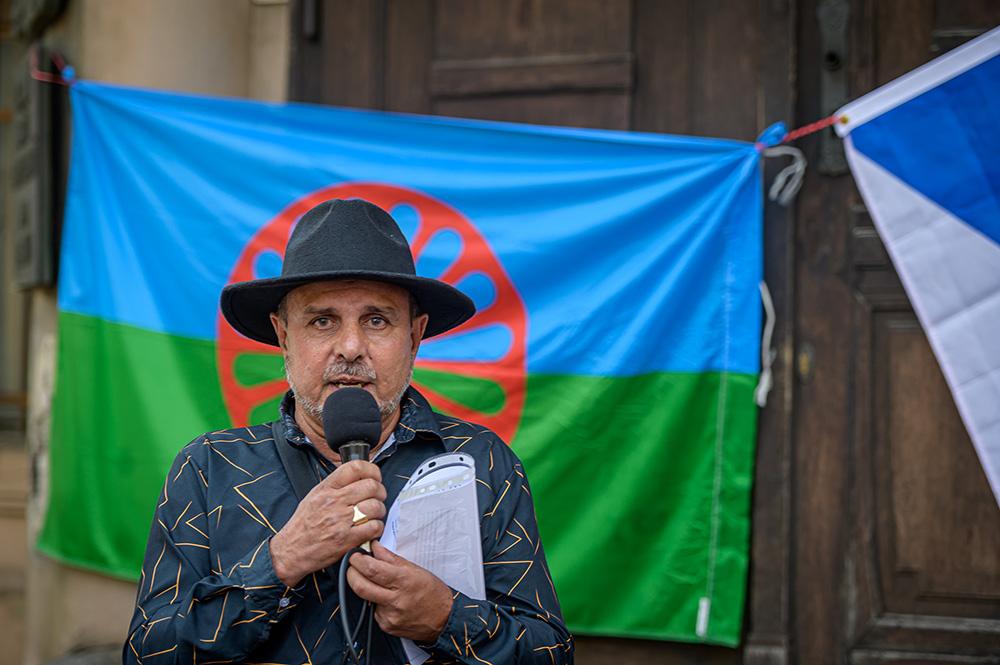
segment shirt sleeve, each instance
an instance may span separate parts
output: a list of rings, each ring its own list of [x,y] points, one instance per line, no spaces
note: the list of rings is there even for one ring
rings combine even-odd
[[[522,466],[518,462],[501,485],[493,489],[495,504],[485,507],[482,523],[486,600],[475,600],[455,591],[451,613],[443,630],[435,643],[418,645],[429,650],[437,662],[456,660],[462,663],[521,664],[559,665],[573,663],[573,643],[564,623],[539,536],[531,494]]]
[[[287,587],[277,577],[270,559],[269,539],[259,542],[225,571],[217,556],[213,562],[209,541],[209,522],[213,518],[207,505],[207,481],[193,458],[193,447],[202,443],[201,439],[181,451],[168,474],[156,508],[138,588],[136,605],[123,651],[123,662],[150,665],[199,662],[206,660],[241,660],[267,637],[272,625],[290,613],[301,597],[298,590]]]

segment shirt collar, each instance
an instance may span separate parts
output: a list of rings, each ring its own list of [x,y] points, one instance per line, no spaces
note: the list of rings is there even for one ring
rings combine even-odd
[[[419,433],[431,436],[443,445],[443,438],[436,418],[427,400],[412,386],[407,388],[401,400],[401,415],[389,444],[384,450],[388,453],[397,446],[409,442]],[[294,416],[296,406],[293,393],[289,389],[279,405],[279,416],[285,428],[287,442],[297,445],[313,446],[296,422]]]
[[[417,433],[428,434],[440,441],[444,441],[435,414],[424,396],[411,386],[406,391],[401,400],[401,415],[400,420],[395,430],[396,437],[401,443],[412,440]]]

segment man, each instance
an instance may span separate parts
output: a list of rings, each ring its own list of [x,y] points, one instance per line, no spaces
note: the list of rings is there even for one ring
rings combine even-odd
[[[275,423],[207,433],[182,449],[168,474],[155,514],[124,655],[125,663],[346,663],[349,645],[342,629],[336,579],[328,574],[351,549],[381,536],[386,511],[418,464],[431,456],[460,449],[475,458],[487,600],[475,600],[448,587],[439,578],[372,542],[372,556],[353,554],[346,580],[356,596],[373,603],[375,624],[370,650],[372,663],[407,663],[400,637],[411,640],[431,654],[428,662],[494,663],[570,663],[574,655],[543,554],[527,481],[519,460],[496,435],[482,427],[433,412],[424,398],[408,384],[420,341],[461,324],[475,313],[471,300],[446,283],[416,276],[408,244],[393,219],[382,209],[361,200],[324,202],[304,215],[290,237],[281,276],[230,285],[222,292],[222,312],[235,329],[253,340],[281,347],[290,388]],[[381,439],[368,462],[343,462],[324,440],[322,406],[333,390],[357,385],[374,396],[381,416]],[[318,482],[299,503],[278,452],[284,444],[306,458]],[[360,600],[345,609],[355,623],[360,620]]]

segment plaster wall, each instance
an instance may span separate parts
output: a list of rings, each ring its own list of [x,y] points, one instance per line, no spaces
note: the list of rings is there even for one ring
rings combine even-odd
[[[5,315],[0,381],[8,382],[8,359],[22,360],[22,377],[27,375],[27,402],[26,444],[13,447],[0,475],[0,500],[5,490],[26,494],[29,462],[33,457],[41,482],[29,499],[25,516],[14,509],[0,512],[0,533],[12,547],[0,548],[0,636],[5,644],[23,644],[23,649],[0,653],[0,664],[40,665],[84,649],[105,647],[108,659],[121,648],[134,602],[135,582],[118,580],[64,565],[30,550],[44,513],[49,421],[56,352],[56,295],[54,289],[37,289],[12,297],[12,278],[7,268],[0,269],[0,305]],[[70,0],[64,13],[41,37],[44,44],[63,53],[82,78],[129,85],[217,95],[283,100],[287,89],[289,5],[285,0]],[[22,67],[27,45],[7,35],[2,38],[4,80],[13,62]],[[3,594],[4,576],[16,576],[19,567],[25,568],[26,593],[10,599]],[[0,190],[9,186],[9,160],[5,151],[0,153]],[[3,209],[0,231],[6,239],[10,232],[10,211]],[[21,332],[6,314],[10,311],[20,312]]]

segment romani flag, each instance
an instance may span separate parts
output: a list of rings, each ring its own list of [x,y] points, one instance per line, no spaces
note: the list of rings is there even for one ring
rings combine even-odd
[[[177,450],[204,431],[269,421],[286,386],[278,351],[235,334],[219,314],[219,292],[228,283],[279,274],[284,244],[298,216],[323,199],[362,197],[392,212],[411,242],[419,273],[455,284],[475,301],[480,312],[466,324],[422,345],[413,380],[437,409],[490,427],[511,444],[528,471],[545,546],[568,625],[579,633],[737,644],[740,635],[748,555],[749,505],[756,420],[753,394],[759,369],[762,202],[758,152],[752,143],[622,132],[545,127],[209,98],[80,82],[72,87],[73,125],[72,160],[60,266],[58,371],[53,413],[48,510],[38,547],[63,561],[127,578],[137,577],[158,489]]]

